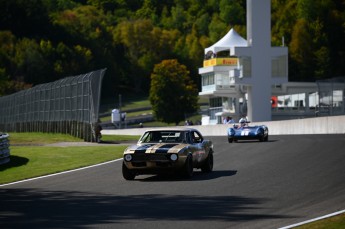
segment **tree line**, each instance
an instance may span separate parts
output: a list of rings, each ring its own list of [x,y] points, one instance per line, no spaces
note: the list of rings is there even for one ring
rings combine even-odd
[[[169,59],[176,59],[188,71],[193,82],[200,86],[200,77],[197,69],[202,66],[205,48],[215,43],[233,28],[246,39],[246,0],[134,0],[128,1],[116,0],[0,0],[0,96],[8,94],[43,83],[51,82],[67,76],[75,75],[102,68],[108,68],[103,83],[104,96],[113,96],[124,91],[146,92],[150,91],[151,77],[155,65]],[[344,0],[271,0],[272,20],[272,46],[281,46],[283,36],[285,45],[289,47],[289,81],[312,81],[343,75],[345,67],[345,46],[343,45],[345,26]]]

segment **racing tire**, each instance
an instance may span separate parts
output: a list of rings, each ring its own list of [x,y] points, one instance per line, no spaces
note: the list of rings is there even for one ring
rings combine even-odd
[[[232,138],[228,138],[228,141],[229,143],[233,143],[233,139]]]
[[[268,135],[264,137],[264,141],[267,142],[268,140]]]
[[[190,178],[193,176],[193,160],[191,155],[188,155],[185,162],[182,173],[182,176],[189,179]]]
[[[206,160],[204,164],[201,168],[202,172],[207,173],[212,172],[213,168],[213,153],[214,152],[210,151]]]
[[[134,180],[135,176],[136,176],[134,172],[127,168],[127,167],[123,161],[122,168],[122,174],[124,179],[127,180]]]

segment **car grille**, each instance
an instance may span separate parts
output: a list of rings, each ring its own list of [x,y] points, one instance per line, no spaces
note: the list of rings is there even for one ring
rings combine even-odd
[[[169,161],[169,154],[163,153],[165,154],[159,154],[156,153],[152,154],[132,154],[133,157],[132,162],[137,162],[154,161],[160,161],[164,162],[165,161]]]

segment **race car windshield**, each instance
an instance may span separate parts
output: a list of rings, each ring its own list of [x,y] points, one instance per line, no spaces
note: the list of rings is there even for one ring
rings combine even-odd
[[[150,132],[145,132],[141,138],[139,139],[139,143],[158,143],[162,142],[167,143],[181,143],[185,141],[184,134],[184,132],[178,131],[148,131]]]

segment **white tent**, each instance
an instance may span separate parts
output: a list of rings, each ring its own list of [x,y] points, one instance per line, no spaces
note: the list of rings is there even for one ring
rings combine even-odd
[[[205,54],[210,51],[211,51],[214,53],[221,52],[219,51],[229,50],[231,46],[232,47],[244,47],[248,46],[247,41],[243,38],[233,29],[231,29],[225,36],[216,43],[213,45],[205,49]]]

